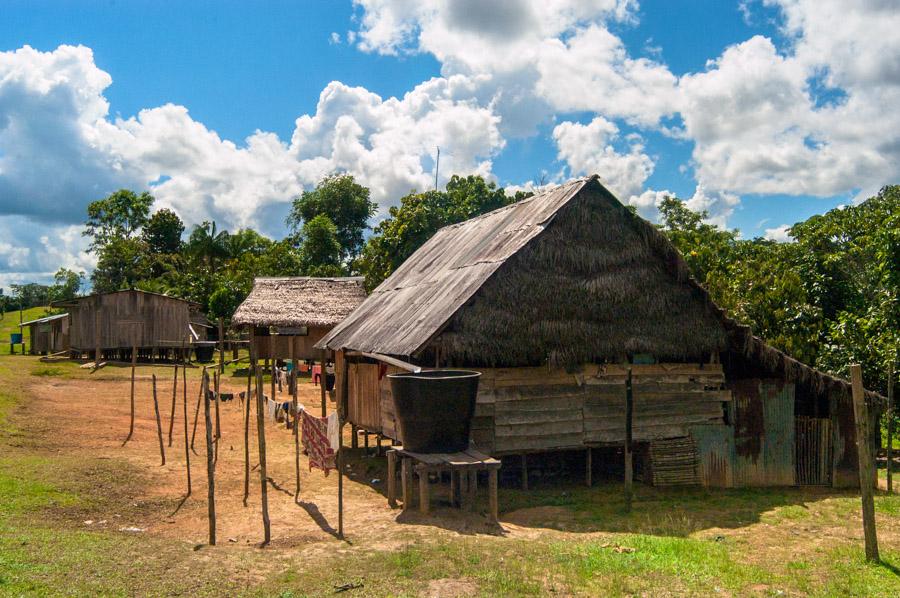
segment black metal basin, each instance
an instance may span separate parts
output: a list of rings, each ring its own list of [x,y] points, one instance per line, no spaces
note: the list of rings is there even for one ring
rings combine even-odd
[[[475,408],[480,372],[464,370],[430,370],[417,373],[406,373],[389,375],[401,441],[405,450],[426,453],[450,453],[468,449],[471,423]]]

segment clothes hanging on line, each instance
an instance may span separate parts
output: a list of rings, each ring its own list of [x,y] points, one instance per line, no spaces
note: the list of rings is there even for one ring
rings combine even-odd
[[[336,452],[332,447],[329,435],[329,425],[328,418],[317,417],[309,414],[306,410],[302,410],[302,444],[308,456],[310,471],[314,467],[324,470],[326,477],[331,469],[336,469]]]

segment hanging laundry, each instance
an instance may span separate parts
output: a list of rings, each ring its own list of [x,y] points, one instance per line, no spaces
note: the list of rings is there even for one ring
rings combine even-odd
[[[313,467],[321,468],[327,476],[329,471],[336,468],[335,450],[330,443],[328,418],[315,417],[302,410],[302,444],[309,458],[310,471]]]

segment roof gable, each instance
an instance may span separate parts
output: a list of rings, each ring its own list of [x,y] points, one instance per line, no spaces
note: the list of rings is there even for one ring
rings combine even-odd
[[[366,299],[362,277],[280,277],[255,279],[252,291],[236,310],[231,323],[238,325],[269,326],[303,326],[330,327],[340,322]]]

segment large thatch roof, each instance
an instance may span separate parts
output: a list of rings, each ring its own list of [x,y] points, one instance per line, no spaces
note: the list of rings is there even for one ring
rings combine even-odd
[[[322,347],[415,357],[431,351],[455,363],[476,366],[518,366],[551,363],[568,366],[598,360],[620,360],[628,354],[649,353],[661,359],[704,359],[714,352],[731,352],[753,361],[765,372],[799,381],[821,392],[834,384],[847,391],[847,383],[800,363],[764,343],[713,303],[706,290],[689,276],[688,267],[672,243],[655,227],[623,206],[595,177],[577,180],[470,220],[441,229],[371,293],[367,300],[318,344]]]
[[[362,277],[317,278],[313,277],[283,277],[279,278],[256,278],[252,291],[236,311],[232,319],[233,325],[332,327],[340,322],[366,299]]]

